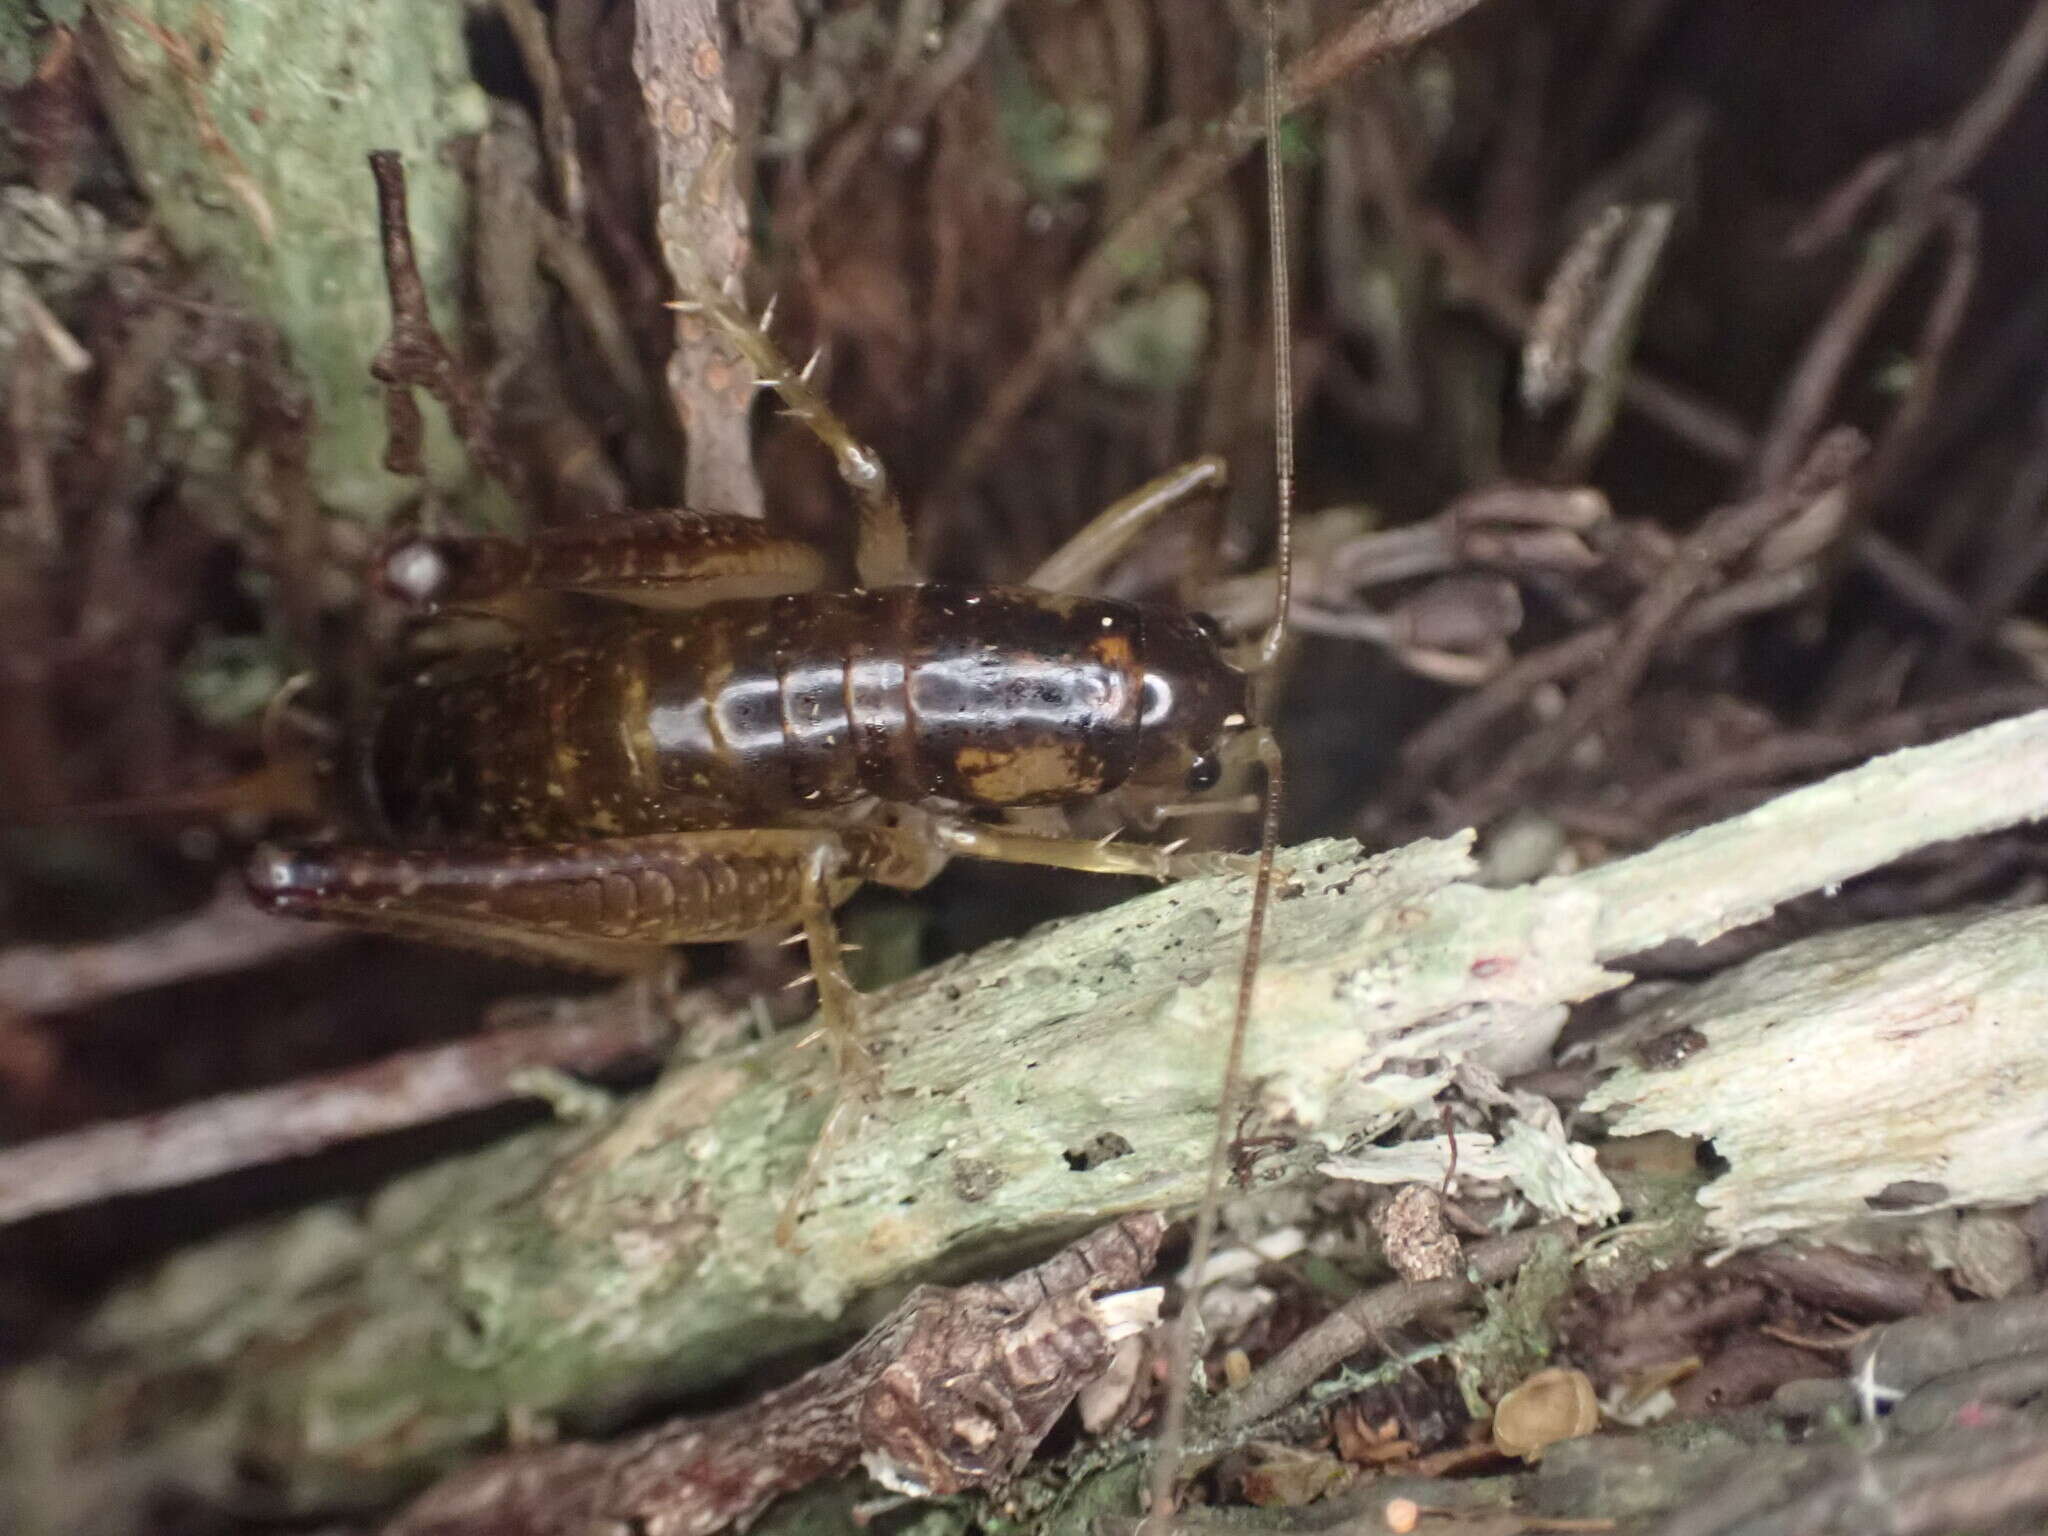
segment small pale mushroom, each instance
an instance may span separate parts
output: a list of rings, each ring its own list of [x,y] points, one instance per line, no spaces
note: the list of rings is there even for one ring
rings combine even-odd
[[[1496,1449],[1535,1462],[1551,1444],[1589,1434],[1599,1426],[1600,1411],[1591,1380],[1581,1370],[1555,1367],[1536,1372],[1502,1397],[1495,1410],[1493,1434]]]

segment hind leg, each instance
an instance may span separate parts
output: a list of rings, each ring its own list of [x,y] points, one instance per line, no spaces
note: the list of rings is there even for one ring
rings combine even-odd
[[[819,984],[821,1020],[837,1063],[849,1073],[873,1079],[857,1037],[858,996],[847,976],[832,912],[862,881],[856,854],[832,831],[770,829],[663,834],[541,846],[488,845],[441,849],[342,847],[258,851],[246,874],[256,903],[273,912],[495,952],[531,961],[620,974],[656,972],[674,944],[731,941],[793,922],[802,924]]]
[[[260,850],[248,867],[247,880],[257,904],[275,912],[581,969],[632,975],[657,974],[674,944],[731,940],[792,922],[802,926],[818,991],[820,1032],[831,1052],[836,1103],[795,1184],[779,1230],[787,1240],[830,1155],[878,1089],[879,1077],[862,1037],[862,1000],[846,971],[833,910],[867,877],[911,888],[935,874],[944,854],[910,830],[883,827],[848,831],[778,829],[662,834],[572,844],[403,850],[374,847]]]

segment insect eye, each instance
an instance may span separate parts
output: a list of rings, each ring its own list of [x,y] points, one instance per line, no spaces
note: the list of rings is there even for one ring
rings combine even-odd
[[[1221,778],[1223,766],[1217,757],[1206,755],[1195,758],[1189,768],[1186,781],[1189,790],[1196,793],[1202,793],[1214,788]]]
[[[1222,626],[1214,616],[1204,612],[1196,611],[1189,614],[1190,621],[1199,632],[1212,644],[1220,644],[1224,638]]]

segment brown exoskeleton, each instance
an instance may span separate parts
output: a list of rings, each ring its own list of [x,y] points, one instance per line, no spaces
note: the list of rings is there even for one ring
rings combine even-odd
[[[862,881],[918,888],[955,855],[1163,878],[1219,867],[1214,855],[1031,834],[999,819],[1010,808],[1069,805],[1113,793],[1160,802],[1211,788],[1229,744],[1250,730],[1249,677],[1226,657],[1213,622],[1168,608],[1064,595],[1046,588],[1085,579],[1166,508],[1222,481],[1220,460],[1195,460],[1111,507],[1021,587],[922,584],[911,567],[904,522],[883,470],[752,321],[722,294],[692,301],[832,452],[859,505],[856,589],[826,590],[819,553],[745,518],[672,510],[593,519],[522,540],[403,536],[379,556],[378,585],[418,610],[494,614],[499,637],[409,664],[389,682],[337,779],[372,841],[261,850],[247,871],[254,897],[270,910],[618,973],[645,970],[675,944],[731,940],[794,922],[807,938],[823,1024],[845,1082],[871,1078],[832,912]],[[562,597],[586,600],[583,614],[563,614]]]

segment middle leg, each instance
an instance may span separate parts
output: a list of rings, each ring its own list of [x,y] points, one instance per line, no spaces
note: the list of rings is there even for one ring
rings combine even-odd
[[[692,294],[675,307],[702,314],[752,366],[764,387],[773,388],[790,414],[806,427],[833,456],[841,479],[855,498],[859,519],[856,546],[856,570],[862,586],[870,588],[907,584],[917,576],[910,557],[908,526],[880,456],[860,440],[809,381],[808,370],[795,368],[760,323],[756,323],[739,305],[722,293],[705,289]]]

